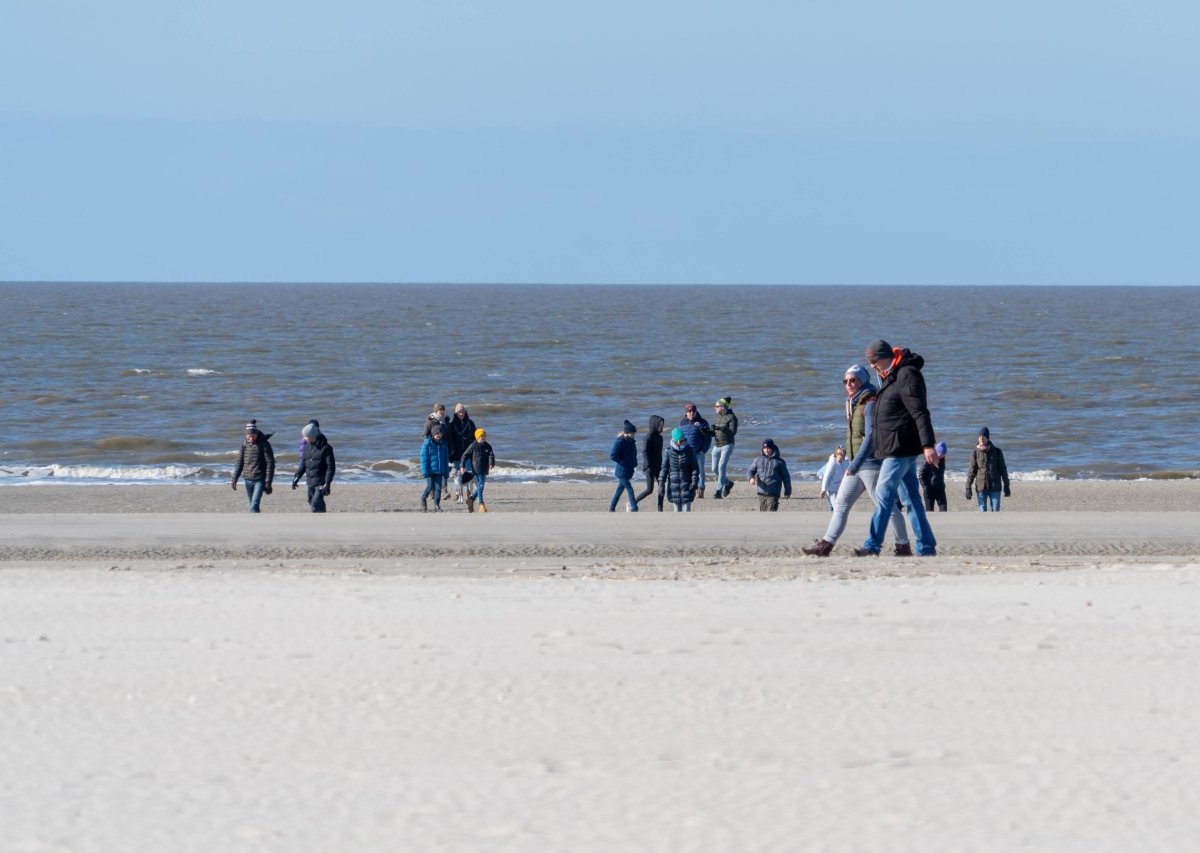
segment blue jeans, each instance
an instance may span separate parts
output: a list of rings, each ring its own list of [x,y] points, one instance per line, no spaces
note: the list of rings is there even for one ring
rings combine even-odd
[[[712,450],[712,468],[716,484],[717,493],[720,494],[728,481],[726,475],[729,460],[735,445],[731,443],[721,446],[715,446]]]
[[[426,487],[420,498],[423,505],[432,492],[435,506],[440,506],[440,502],[442,494],[442,483],[443,477],[439,474],[425,477],[426,483]]]
[[[917,556],[931,556],[936,554],[936,541],[925,512],[916,471],[917,457],[884,458],[875,486],[874,496],[876,505],[871,521],[869,534],[863,548],[877,553],[881,550],[887,526],[898,496],[905,506],[915,542]]]
[[[988,504],[990,499],[991,511],[1000,512],[1001,498],[1001,491],[992,491],[990,492],[977,492],[977,498],[979,511],[984,512],[988,511]]]
[[[488,475],[475,473],[472,481],[475,485],[474,500],[483,504],[483,496],[486,479]]]
[[[615,511],[618,502],[622,493],[628,491],[630,511],[634,512],[638,511],[636,495],[634,488],[629,477],[616,474],[617,483],[617,487],[610,505],[610,512]]]
[[[698,480],[698,489],[703,490],[705,487],[705,453],[695,452],[696,462],[697,462],[699,479]]]
[[[260,513],[260,502],[264,492],[265,484],[265,479],[244,479],[244,485],[249,503],[249,511],[253,513]]]

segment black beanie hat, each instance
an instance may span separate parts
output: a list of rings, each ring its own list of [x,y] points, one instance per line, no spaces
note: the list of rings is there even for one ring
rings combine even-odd
[[[637,429],[635,425],[630,421],[626,419],[623,425],[623,433],[636,433]]]

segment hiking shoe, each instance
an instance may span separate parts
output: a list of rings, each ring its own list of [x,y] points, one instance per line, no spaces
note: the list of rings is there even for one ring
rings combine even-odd
[[[427,501],[423,498],[421,501],[421,512],[427,512],[428,510]]]
[[[704,491],[705,491],[704,487],[700,487],[697,491],[696,495],[698,499],[704,499]]]
[[[728,481],[724,487],[723,496],[727,497],[730,493],[735,485],[733,481]]]
[[[879,556],[879,551],[874,551],[864,547],[856,547],[853,551],[853,555],[856,557]]]
[[[802,552],[808,555],[822,557],[829,557],[834,547],[833,543],[821,538],[813,546],[802,548]]]
[[[488,512],[486,505],[483,501],[479,501],[479,512],[484,513]]]
[[[904,543],[902,544],[896,544],[894,548],[894,556],[901,557],[910,557],[915,555],[909,543]]]
[[[723,499],[723,492],[721,489],[717,489],[713,495],[713,499]]]
[[[465,500],[466,505],[469,513],[474,513],[474,500],[473,496],[467,496]]]

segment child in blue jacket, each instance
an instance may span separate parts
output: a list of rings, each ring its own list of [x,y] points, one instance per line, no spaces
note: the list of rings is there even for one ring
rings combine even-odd
[[[610,457],[615,464],[614,473],[618,484],[610,505],[610,512],[614,512],[623,491],[628,493],[627,509],[631,512],[638,512],[636,493],[630,479],[635,475],[637,464],[636,427],[630,420],[624,420],[623,430],[614,443],[610,452]]]
[[[440,503],[443,491],[443,486],[449,473],[449,448],[445,439],[443,427],[439,424],[434,424],[430,433],[424,440],[421,450],[421,472],[426,481],[426,487],[421,497],[421,511],[428,511],[427,499],[432,492],[434,502],[434,512],[441,512]]]

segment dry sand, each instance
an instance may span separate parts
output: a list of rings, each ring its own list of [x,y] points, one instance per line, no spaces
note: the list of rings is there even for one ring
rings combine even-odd
[[[0,849],[16,851],[674,851],[1189,850],[1200,830],[1197,704],[1200,690],[1200,482],[1019,483],[1001,514],[979,514],[952,492],[953,512],[933,516],[941,555],[931,559],[846,557],[866,528],[867,512],[855,513],[835,558],[816,560],[797,551],[821,532],[829,515],[803,488],[781,514],[759,514],[748,494],[699,505],[695,515],[606,513],[609,486],[489,486],[490,514],[415,514],[416,487],[335,487],[329,515],[309,516],[295,492],[273,494],[258,517],[244,512],[244,494],[214,487],[20,487],[7,489],[0,521]]]

